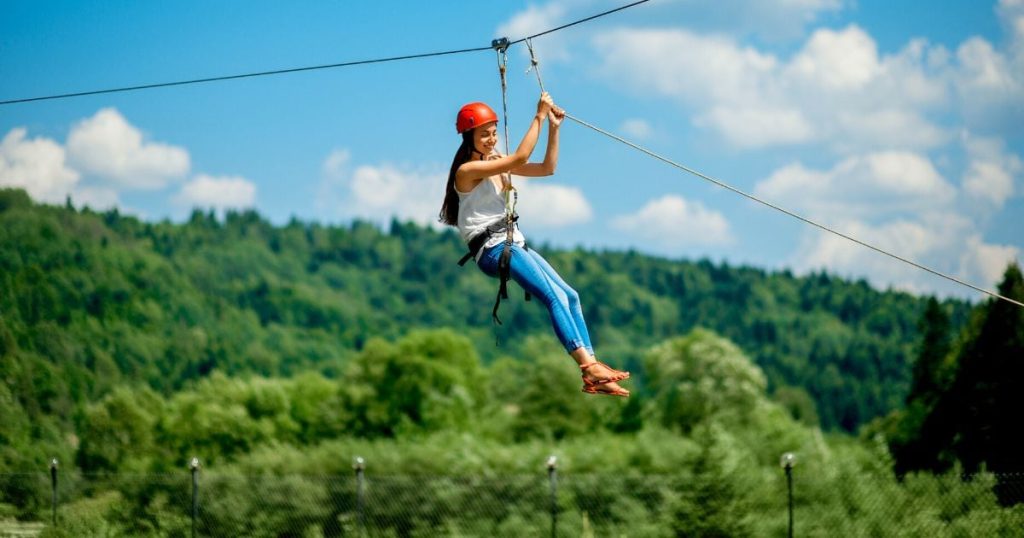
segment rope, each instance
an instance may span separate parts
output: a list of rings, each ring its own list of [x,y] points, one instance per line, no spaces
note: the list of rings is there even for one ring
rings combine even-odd
[[[382,63],[483,51],[494,47],[470,48],[365,60],[248,73],[139,85],[43,96],[6,100],[0,101],[0,106],[40,101],[152,89],[157,88],[187,85],[300,72]],[[650,0],[641,0],[551,29],[520,39],[509,44],[516,44],[526,40],[548,34],[644,3]]]
[[[542,93],[545,91],[541,77],[538,60],[536,60],[532,44],[532,40],[528,38],[526,42],[529,52],[531,59],[531,65],[526,72],[528,73],[532,70],[535,72],[538,83],[540,87]]]
[[[719,180],[671,160],[643,147],[595,126],[564,111],[566,117],[581,125],[629,146],[665,163],[710,182],[720,187],[735,193],[808,224],[889,257],[953,282],[998,299],[1023,307],[1024,303],[980,287],[878,247],[800,215],[792,211],[762,199]],[[528,47],[531,57],[532,68],[535,70],[538,82],[543,90],[543,86],[532,46],[528,43]]]
[[[496,40],[495,44],[501,84],[503,109],[503,117],[505,156],[510,155],[508,118],[507,107],[507,50],[508,44],[507,40]],[[505,173],[503,178],[506,218],[511,223],[512,216],[514,215],[518,199],[518,194],[512,185],[511,177],[511,173]]]
[[[503,115],[504,138],[505,152],[506,156],[510,154],[509,147],[507,101],[507,80],[506,76],[507,66],[507,44],[497,50],[497,58],[500,77],[502,95]]]

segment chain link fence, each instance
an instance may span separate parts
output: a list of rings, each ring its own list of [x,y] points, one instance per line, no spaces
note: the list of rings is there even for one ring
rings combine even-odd
[[[88,537],[92,536],[247,537],[506,537],[845,536],[917,536],[931,538],[946,536],[1024,536],[1024,503],[1006,506],[997,495],[1011,494],[1024,500],[1024,475],[991,475],[932,477],[909,476],[904,482],[869,480],[847,475],[828,479],[783,472],[747,480],[744,487],[717,477],[636,474],[580,475],[559,473],[551,460],[546,473],[510,476],[378,476],[365,472],[361,460],[351,475],[255,475],[223,474],[197,467],[175,474],[141,474],[87,475],[66,471],[0,475],[0,537]]]

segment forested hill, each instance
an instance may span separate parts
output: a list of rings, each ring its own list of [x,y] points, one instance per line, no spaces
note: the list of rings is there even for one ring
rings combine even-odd
[[[455,265],[465,249],[455,234],[396,222],[386,232],[364,222],[337,228],[295,221],[275,227],[253,212],[231,213],[222,219],[197,211],[186,224],[150,223],[121,215],[34,204],[22,190],[0,190],[0,373],[5,379],[0,400],[2,416],[53,417],[70,422],[80,407],[125,382],[142,382],[169,394],[214,371],[288,376],[311,369],[335,376],[371,336],[395,339],[417,327],[452,327],[471,338],[485,362],[504,355],[527,361],[524,343],[532,334],[553,340],[548,316],[513,285],[500,313],[505,325],[496,330],[489,319],[497,283],[473,268]],[[653,344],[703,325],[736,342],[765,371],[774,396],[807,418],[817,415],[823,428],[850,429],[901,406],[908,387],[924,299],[820,274],[804,277],[704,262],[673,261],[629,252],[540,249],[580,293],[600,358],[636,372],[633,388],[642,390],[641,352]],[[952,303],[954,330],[962,325],[970,304]]]

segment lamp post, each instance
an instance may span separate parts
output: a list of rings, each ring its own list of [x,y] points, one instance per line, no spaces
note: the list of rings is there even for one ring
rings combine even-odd
[[[353,469],[355,470],[357,483],[357,523],[359,530],[361,536],[365,535],[364,510],[364,477],[365,461],[362,457],[356,456],[353,460]]]
[[[557,457],[552,454],[547,460],[546,465],[547,465],[550,487],[551,503],[550,507],[551,513],[551,537],[556,538],[557,534]]]
[[[192,481],[192,515],[191,536],[195,538],[196,534],[196,530],[199,508],[199,477],[200,461],[197,457],[193,457],[190,461],[189,468],[190,466]]]
[[[52,525],[56,528],[57,514],[58,492],[58,459],[52,458],[50,464],[51,481],[52,491]]]
[[[780,465],[785,471],[787,479],[788,499],[788,514],[789,518],[788,529],[788,537],[792,538],[794,525],[793,518],[793,501],[792,478],[792,470],[796,463],[796,455],[790,452],[782,454],[780,461]]]

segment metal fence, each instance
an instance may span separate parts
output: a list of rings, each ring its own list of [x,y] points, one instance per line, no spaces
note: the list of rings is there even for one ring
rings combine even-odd
[[[706,478],[644,474],[588,475],[560,474],[553,458],[544,473],[510,476],[379,476],[370,474],[360,458],[349,475],[253,475],[223,474],[200,467],[197,461],[181,473],[88,475],[52,467],[49,472],[0,475],[0,536],[56,536],[293,537],[347,536],[374,537],[532,537],[811,536],[1024,536],[1024,503],[1009,507],[1001,504],[996,492],[1008,491],[1024,498],[1024,475],[985,475],[893,481],[881,492],[875,480],[858,483],[856,477],[821,478],[802,476],[783,460],[782,471],[752,482],[752,488],[738,488]]]

